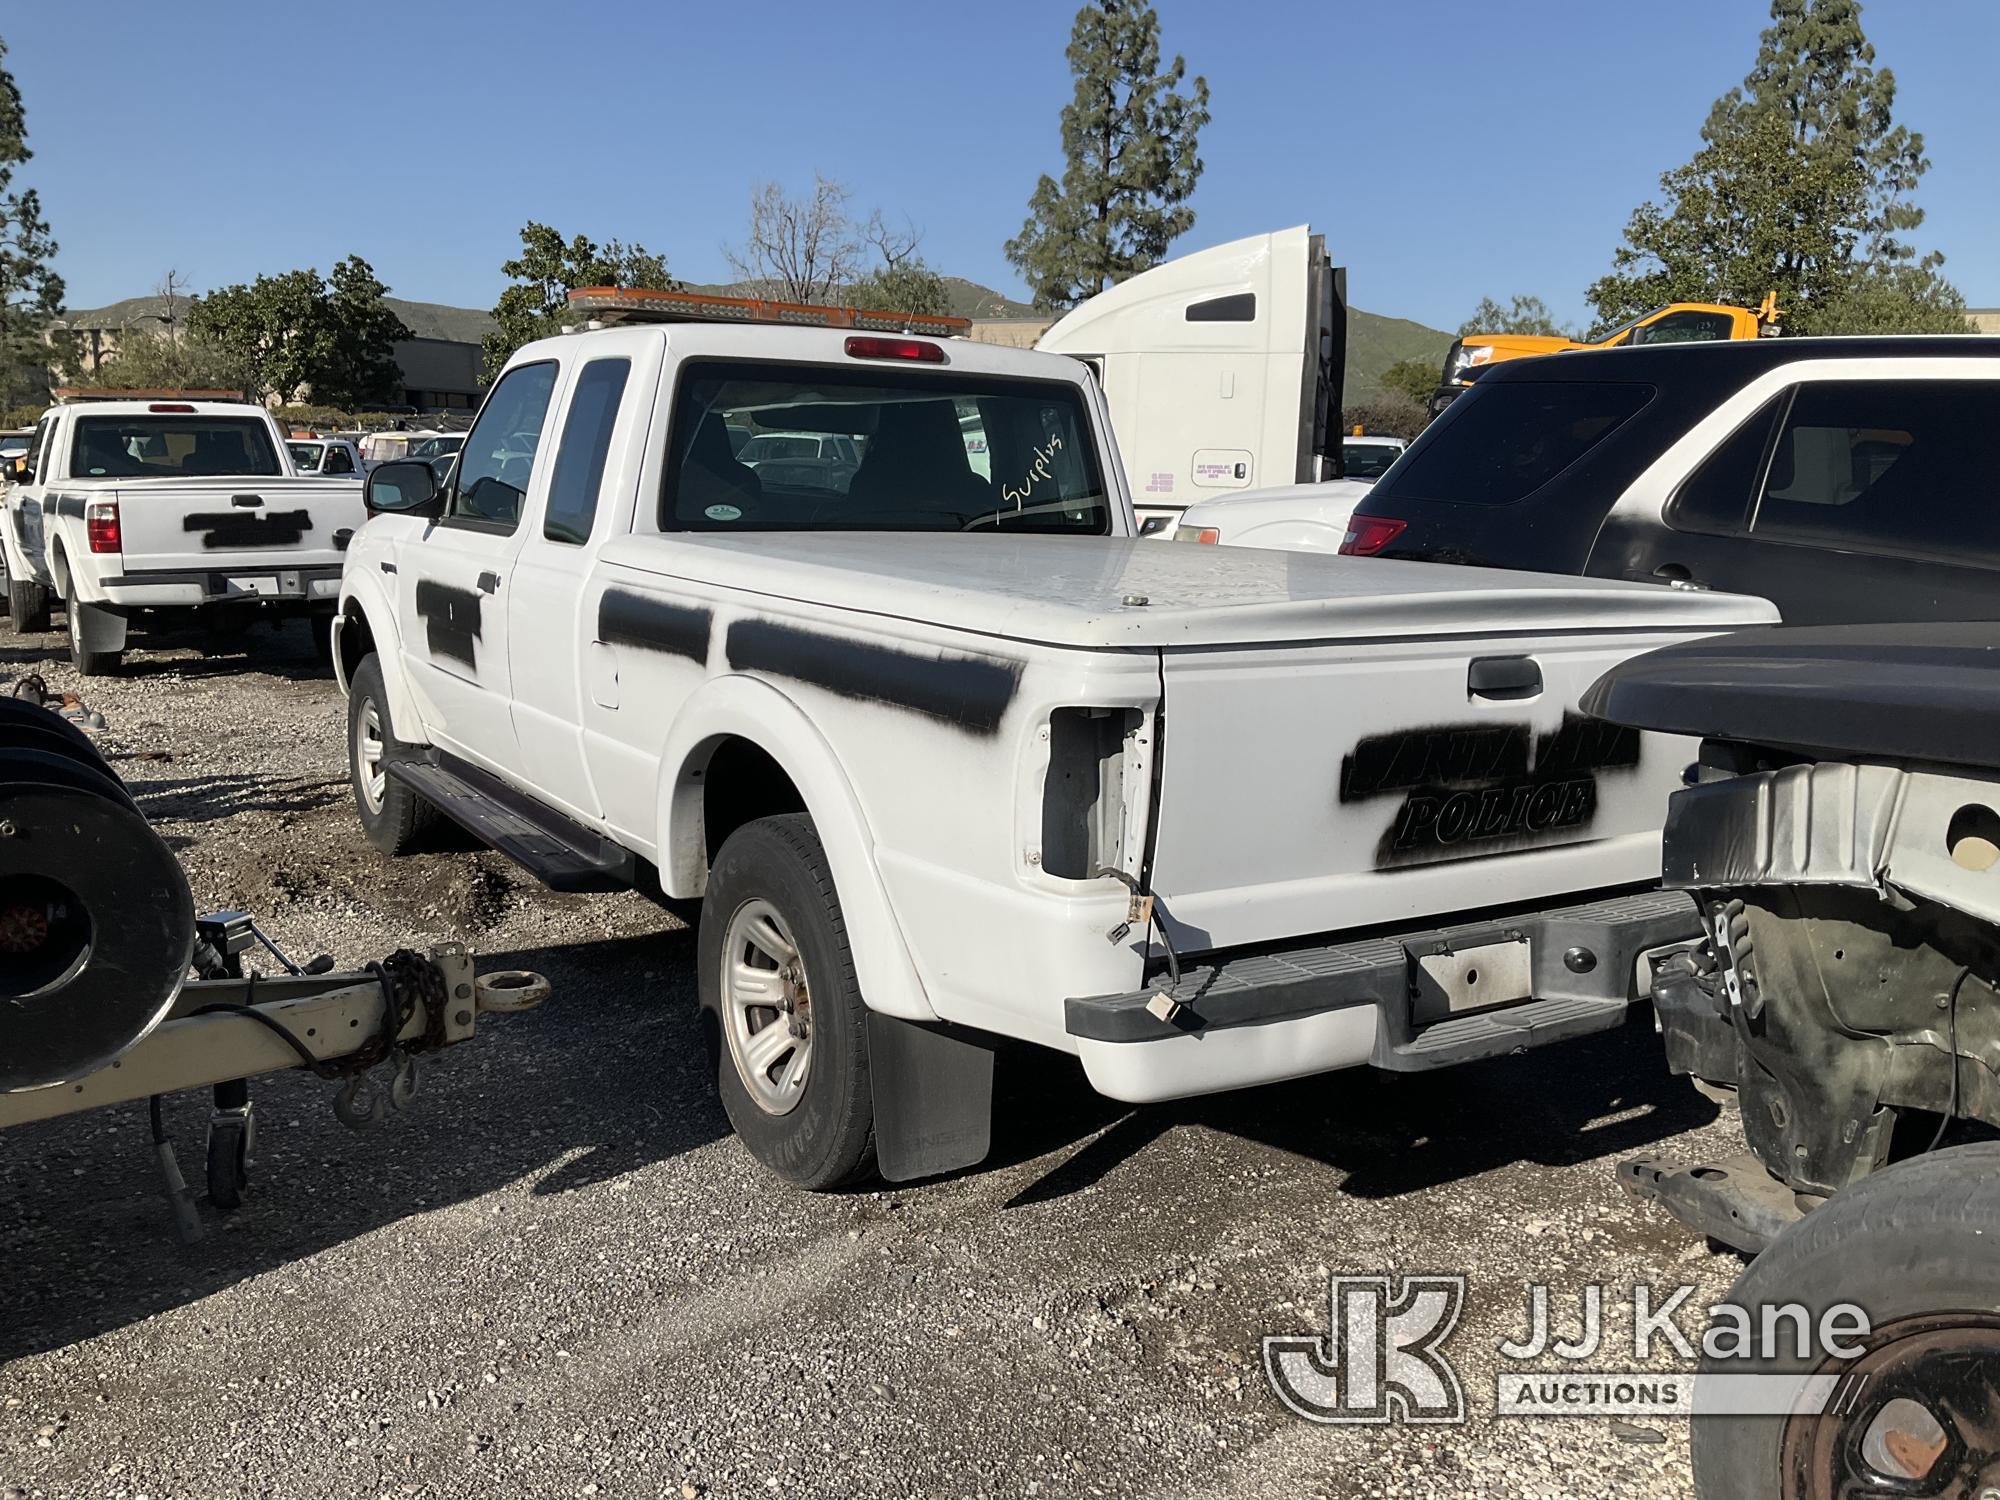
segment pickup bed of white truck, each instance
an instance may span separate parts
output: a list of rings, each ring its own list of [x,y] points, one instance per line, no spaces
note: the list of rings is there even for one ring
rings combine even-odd
[[[116,669],[132,617],[152,609],[261,610],[332,617],[344,547],[365,519],[359,480],[304,478],[295,473],[282,431],[262,407],[216,401],[109,401],[58,405],[42,417],[16,483],[7,489],[0,538],[11,620],[17,631],[46,629],[51,596],[64,604],[73,665],[85,676]]]
[[[1616,661],[1662,644],[1775,618],[1763,601],[1655,587],[1138,541],[1099,390],[1072,360],[950,341],[691,322],[580,333],[524,347],[493,388],[444,493],[422,464],[386,463],[369,477],[370,519],[348,552],[336,636],[358,813],[378,846],[399,852],[440,809],[559,887],[637,883],[701,906],[698,978],[729,1118],[759,1159],[804,1185],[922,1175],[979,1161],[988,1143],[993,1038],[1017,1038],[1077,1055],[1095,1087],[1122,1100],[1158,1100],[1366,1064],[1423,1069],[1618,1025],[1647,984],[1646,955],[1699,937],[1693,908],[1656,890],[1662,808],[1694,753],[1690,743],[1605,728],[1577,714],[1579,694]],[[848,434],[862,455],[855,474],[767,487],[732,457],[728,426]],[[984,438],[984,473],[965,457],[972,428]]]

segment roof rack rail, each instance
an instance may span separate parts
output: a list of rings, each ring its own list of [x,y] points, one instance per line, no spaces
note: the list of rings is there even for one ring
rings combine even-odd
[[[623,323],[691,322],[764,323],[791,326],[923,334],[939,337],[961,337],[970,334],[972,319],[953,316],[804,304],[720,294],[594,286],[568,292],[569,310],[587,319],[588,328]]]

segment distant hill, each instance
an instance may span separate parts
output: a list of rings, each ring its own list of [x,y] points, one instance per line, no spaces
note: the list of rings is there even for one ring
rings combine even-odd
[[[1351,406],[1381,395],[1380,375],[1391,366],[1408,358],[1419,358],[1441,370],[1445,353],[1455,335],[1405,319],[1386,317],[1350,308],[1344,401]]]
[[[495,325],[487,311],[387,297],[384,301],[418,337],[477,342]],[[167,301],[158,295],[129,298],[100,308],[71,310],[64,318],[73,326],[114,328],[163,317]]]
[[[1439,366],[1453,335],[1407,320],[1350,309],[1345,401],[1351,406],[1381,394],[1380,375],[1391,365],[1409,357]],[[417,337],[477,342],[494,326],[490,314],[483,310],[392,298],[384,299]],[[983,319],[1039,320],[1046,317],[1028,304],[1010,298],[990,288],[962,278],[946,277],[954,315]],[[161,315],[165,299],[146,296],[127,299],[98,309],[73,311],[66,316],[72,325],[114,327]],[[747,296],[750,288],[739,284],[689,284],[689,290]]]

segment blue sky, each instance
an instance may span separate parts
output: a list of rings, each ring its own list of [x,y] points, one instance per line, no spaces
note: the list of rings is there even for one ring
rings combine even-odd
[[[914,220],[935,267],[1020,294],[1000,247],[1019,228],[1038,173],[1059,168],[1057,114],[1071,87],[1063,55],[1075,0],[1017,0],[999,7],[900,1],[843,7],[772,0],[755,7],[604,1],[586,11],[509,1],[326,8],[268,4],[20,3],[0,13],[36,156],[19,179],[41,189],[75,307],[147,292],[174,266],[198,289],[361,253],[399,296],[490,306],[523,221],[647,244],[687,280],[727,279],[721,245],[741,235],[753,182],[809,183],[815,169],[848,182],[856,204]],[[1746,73],[1768,12],[1764,0],[1687,0],[1646,8],[1616,0],[1160,1],[1165,45],[1209,78],[1213,100],[1190,248],[1307,220],[1326,233],[1358,307],[1454,328],[1482,294],[1539,293],[1564,317],[1584,317],[1583,288],[1604,269],[1629,210],[1693,150],[1709,102]],[[1996,0],[1870,0],[1865,17],[1879,60],[1897,73],[1899,121],[1924,132],[1934,167],[1923,184],[1921,244],[1947,253],[1949,273],[1975,306],[2000,306],[2000,196],[1991,111],[2000,29]]]

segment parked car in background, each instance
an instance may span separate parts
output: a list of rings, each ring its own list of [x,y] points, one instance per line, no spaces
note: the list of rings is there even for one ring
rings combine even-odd
[[[1278,487],[1199,502],[1185,509],[1172,538],[1184,542],[1338,553],[1346,535],[1352,513],[1370,491],[1373,480],[1345,479]]]
[[[1777,335],[1779,313],[1774,292],[1756,308],[1704,303],[1674,303],[1636,317],[1590,341],[1555,335],[1470,333],[1457,338],[1447,351],[1440,383],[1429,404],[1433,414],[1440,412],[1490,368],[1505,361],[1563,352],[1684,342],[1744,340]]]
[[[360,480],[302,478],[292,467],[284,434],[263,406],[224,402],[103,400],[60,405],[45,413],[5,500],[5,525],[0,528],[12,623],[20,632],[48,629],[51,595],[64,605],[72,666],[81,676],[107,673],[118,667],[131,619],[149,610],[200,611],[213,620],[229,610],[330,617],[338,591],[342,552],[364,519]]]
[[[466,436],[461,433],[438,433],[415,436],[407,450],[405,457],[428,460],[442,456],[449,457],[461,450]]]
[[[1436,420],[1356,508],[1342,551],[1359,555],[1641,580],[1765,596],[1794,624],[2000,618],[2000,507],[1992,499],[1994,417],[2000,413],[2000,339],[1972,337],[1761,340],[1624,349],[1514,362],[1494,369]]]
[[[1370,481],[1380,478],[1408,446],[1408,439],[1389,435],[1351,434],[1341,441],[1343,478]]]
[[[750,437],[736,454],[737,460],[756,473],[766,489],[843,494],[862,464],[860,450],[854,434],[784,431],[758,433]]]
[[[299,474],[321,477],[357,477],[365,472],[366,467],[355,444],[347,439],[332,438],[289,439],[287,446],[295,469]]]

